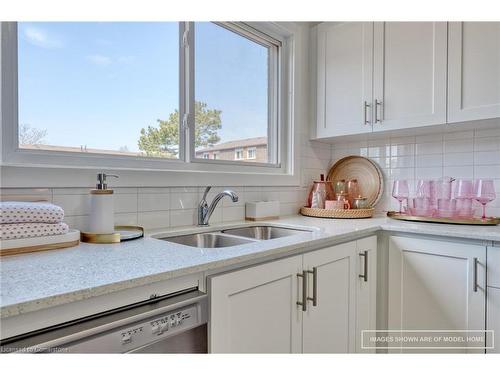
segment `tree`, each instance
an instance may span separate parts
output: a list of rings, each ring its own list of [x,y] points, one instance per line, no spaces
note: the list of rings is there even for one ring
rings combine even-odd
[[[47,134],[47,130],[43,130],[32,127],[26,124],[20,124],[19,129],[19,145],[28,145],[43,144],[45,138]]]
[[[139,149],[144,152],[149,156],[174,157],[178,156],[179,146],[179,111],[176,110],[168,116],[168,120],[157,120],[158,127],[149,126],[141,129],[138,144]],[[219,142],[220,138],[217,133],[221,126],[221,110],[209,109],[206,103],[196,101],[195,104],[195,147],[209,147]]]

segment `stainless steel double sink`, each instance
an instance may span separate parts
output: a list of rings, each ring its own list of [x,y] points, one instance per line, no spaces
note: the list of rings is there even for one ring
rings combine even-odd
[[[264,240],[268,240],[290,236],[311,232],[313,230],[290,228],[268,225],[256,225],[250,226],[217,230],[206,232],[175,236],[158,235],[153,237],[162,240],[187,246],[201,248],[219,248],[235,246]]]

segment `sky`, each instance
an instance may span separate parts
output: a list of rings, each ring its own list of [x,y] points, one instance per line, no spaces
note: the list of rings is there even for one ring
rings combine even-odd
[[[178,108],[179,96],[179,29],[177,23],[169,22],[124,23],[116,22],[48,22],[19,22],[18,27],[18,59],[19,123],[47,131],[44,144],[116,150],[126,146],[129,151],[138,151],[137,143],[141,128],[156,124],[156,119],[167,119],[169,114]],[[219,26],[209,23],[195,23],[195,100],[206,102],[208,106],[222,111],[221,142],[238,139],[267,135],[267,49]]]

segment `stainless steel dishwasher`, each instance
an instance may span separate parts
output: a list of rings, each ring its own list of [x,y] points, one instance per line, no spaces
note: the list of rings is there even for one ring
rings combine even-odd
[[[71,353],[207,353],[207,296],[196,289],[191,289],[178,293],[156,298],[62,324],[3,340],[0,344],[1,352],[6,353],[12,352]]]

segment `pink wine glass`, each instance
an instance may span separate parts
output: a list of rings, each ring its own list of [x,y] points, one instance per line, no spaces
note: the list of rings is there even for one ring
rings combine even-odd
[[[408,184],[406,180],[395,180],[393,185],[392,196],[399,201],[400,207],[399,212],[401,215],[402,211],[402,202],[409,197],[409,191]]]
[[[495,190],[493,180],[479,179],[475,181],[474,188],[474,199],[482,205],[483,211],[482,215],[482,219],[486,219],[486,204],[492,201],[496,198]]]
[[[473,184],[471,180],[461,179],[459,179],[456,186],[455,191],[455,198],[464,199],[470,198],[473,197]]]

